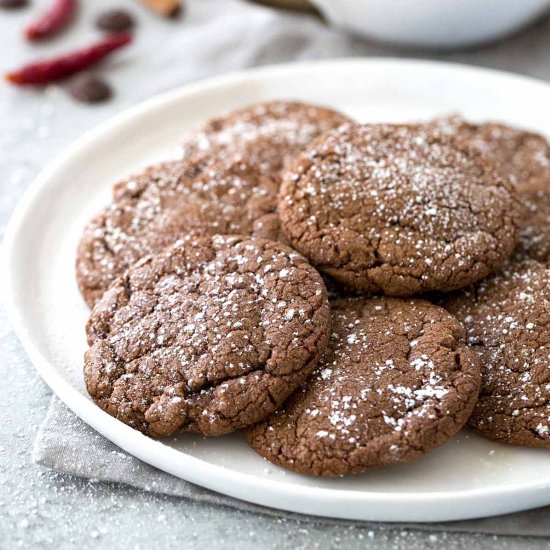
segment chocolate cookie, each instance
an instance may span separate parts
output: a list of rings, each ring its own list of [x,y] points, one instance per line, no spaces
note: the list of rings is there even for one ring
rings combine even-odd
[[[510,265],[501,273],[462,293],[447,298],[443,305],[464,322],[467,330],[469,344],[477,350],[481,358],[482,374],[481,393],[469,424],[485,437],[506,443],[534,447],[550,447],[550,302],[548,292],[550,285],[550,269],[535,261],[529,260],[522,263]]]
[[[528,192],[534,187],[550,186],[550,143],[541,135],[502,124],[494,123],[473,124],[467,122],[458,115],[432,121],[434,126],[444,133],[456,135],[465,139],[474,147],[485,154],[491,155],[504,176],[509,178],[519,191],[525,190]]]
[[[323,135],[298,157],[286,175],[279,196],[279,212],[282,228],[292,246],[307,257],[319,268],[346,285],[364,291],[382,291],[389,295],[406,296],[432,290],[447,291],[463,287],[488,275],[506,260],[515,245],[521,209],[511,184],[500,176],[489,158],[461,140],[426,127],[383,125],[347,125]]]
[[[479,389],[479,368],[477,356],[464,345],[464,330],[460,323],[441,308],[422,300],[403,300],[392,298],[353,299],[334,300],[331,305],[333,321],[332,332],[328,347],[312,377],[294,394],[284,406],[265,421],[245,431],[245,438],[256,452],[276,464],[300,473],[324,476],[331,476],[362,472],[372,467],[414,460],[447,441],[465,424],[474,406]]]
[[[224,157],[254,165],[262,172],[278,179],[282,170],[287,167],[297,154],[301,152],[311,141],[322,133],[351,121],[347,117],[329,108],[295,101],[273,101],[247,107],[210,120],[200,128],[190,131],[184,138],[183,148],[184,158],[197,160],[217,154],[223,154]]]
[[[215,159],[205,164],[194,164],[181,161],[166,162],[152,167],[115,185],[112,203],[87,224],[77,250],[77,278],[81,292],[89,305],[93,306],[113,280],[136,261],[148,254],[158,252],[189,231],[198,234],[243,234],[275,240],[284,240],[279,231],[278,217],[275,211],[278,182],[247,164]]]
[[[210,436],[224,434],[259,421],[271,414],[311,373],[326,345],[330,326],[330,312],[324,285],[318,273],[299,255],[286,246],[266,240],[252,240],[245,237],[218,236],[193,238],[188,236],[160,254],[144,258],[115,280],[93,309],[87,327],[89,349],[85,355],[84,375],[88,392],[100,407],[123,422],[150,435],[163,436],[179,431],[194,431]]]

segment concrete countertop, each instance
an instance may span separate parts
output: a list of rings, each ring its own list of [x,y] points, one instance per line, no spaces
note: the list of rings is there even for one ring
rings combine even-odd
[[[446,533],[433,534],[421,532],[328,525],[309,520],[294,521],[256,515],[141,492],[127,487],[71,478],[42,470],[31,463],[30,453],[35,432],[43,419],[51,394],[24,354],[0,305],[0,410],[3,427],[0,431],[0,549],[25,548],[154,548],[174,546],[189,548],[221,547],[232,548],[353,548],[357,547],[400,548],[464,548],[535,549],[548,547],[548,540]],[[157,46],[161,41],[169,45],[171,37],[181,32],[191,32],[206,16],[210,0],[189,0],[189,15],[179,23],[160,21],[130,0],[95,0],[84,8],[76,29],[63,38],[65,45],[81,41],[91,30],[90,18],[103,7],[127,5],[139,16],[139,39],[133,51],[112,66],[109,75],[117,90],[117,96],[112,102],[94,107],[76,104],[57,86],[41,92],[15,90],[0,81],[0,229],[2,233],[17,202],[33,179],[46,164],[85,131],[141,99],[187,81],[234,68],[222,55],[207,71],[182,56],[181,70],[176,71]],[[454,61],[507,70],[550,81],[550,17],[527,30],[493,46],[456,53],[430,54],[390,49],[348,38],[357,55],[421,57]],[[33,55],[33,47],[24,44],[20,37],[21,24],[29,17],[29,11],[0,14],[0,70],[4,70]],[[290,60],[290,55],[267,53],[248,61],[248,66]],[[42,52],[53,51],[61,46],[54,42],[43,47]]]

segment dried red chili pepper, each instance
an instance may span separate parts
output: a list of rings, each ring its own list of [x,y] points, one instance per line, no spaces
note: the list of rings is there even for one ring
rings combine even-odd
[[[30,64],[20,69],[7,73],[4,77],[10,82],[17,85],[44,85],[70,76],[97,63],[114,51],[130,43],[132,39],[132,35],[128,33],[120,33],[107,36],[104,40],[88,47],[51,59]]]
[[[77,8],[77,0],[54,0],[54,2],[47,12],[42,14],[37,21],[30,24],[25,30],[26,38],[32,41],[41,40],[59,32],[69,24],[75,15]]]

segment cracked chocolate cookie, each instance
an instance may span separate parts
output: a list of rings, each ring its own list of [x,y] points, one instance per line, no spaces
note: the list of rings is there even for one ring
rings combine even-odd
[[[506,443],[525,446],[550,448],[550,299],[548,293],[550,286],[550,269],[532,259],[522,263],[510,265],[499,274],[462,293],[448,297],[442,304],[464,322],[468,336],[468,343],[479,353],[481,360],[482,383],[479,400],[468,423],[484,437]]]
[[[443,133],[457,136],[466,140],[474,147],[485,154],[492,156],[504,177],[509,178],[519,191],[525,190],[529,192],[533,187],[550,186],[550,143],[541,135],[498,123],[471,124],[466,121],[459,116],[452,116],[447,118],[437,119],[430,124]]]
[[[314,142],[295,162],[285,176],[279,197],[279,212],[282,228],[292,246],[306,256],[321,270],[348,286],[364,291],[382,292],[396,296],[407,296],[433,290],[448,291],[466,286],[490,274],[508,258],[515,244],[521,208],[510,183],[501,178],[488,158],[452,136],[445,136],[426,127],[383,125],[348,125],[327,133]]]
[[[85,355],[84,375],[88,392],[100,407],[123,422],[149,435],[164,436],[180,431],[191,431],[213,436],[227,433],[262,420],[274,411],[311,373],[326,345],[330,327],[330,312],[325,287],[320,276],[304,258],[286,246],[269,241],[230,236],[196,237],[188,236],[160,254],[144,258],[115,280],[93,309],[87,327],[89,349]]]
[[[334,300],[331,304],[333,324],[328,347],[313,375],[288,401],[285,405],[265,421],[246,430],[245,437],[254,450],[273,463],[300,473],[322,476],[332,476],[361,472],[377,466],[414,460],[447,441],[465,424],[475,404],[479,389],[480,372],[477,355],[464,344],[465,334],[462,325],[443,309],[422,300],[406,300],[393,298],[349,299]]]
[[[247,107],[210,120],[201,127],[190,131],[183,139],[183,152],[184,158],[199,160],[214,154],[222,154],[227,158],[256,166],[260,171],[278,179],[282,170],[315,138],[324,132],[351,121],[346,116],[334,110],[324,107],[296,101],[272,101]]]
[[[135,262],[148,254],[160,251],[186,233],[203,234],[240,234],[275,240],[285,240],[279,230],[278,216],[275,211],[279,186],[275,180],[244,163],[214,159],[203,165],[175,161],[162,163],[148,168],[141,173],[116,184],[113,193],[113,202],[87,224],[78,247],[76,271],[80,290],[89,306],[93,306],[114,279]]]

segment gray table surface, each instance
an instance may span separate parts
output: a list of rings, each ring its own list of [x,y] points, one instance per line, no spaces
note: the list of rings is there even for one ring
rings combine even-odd
[[[351,548],[368,546],[382,548],[516,548],[535,549],[549,547],[550,541],[535,538],[499,537],[449,533],[437,534],[356,526],[323,525],[312,520],[292,521],[239,512],[231,509],[190,503],[182,500],[145,493],[126,487],[67,477],[43,470],[31,463],[30,452],[34,435],[44,416],[51,394],[34,370],[10,327],[4,309],[0,307],[0,416],[0,548],[140,548],[177,546],[187,548],[221,547],[234,548]],[[127,106],[194,76],[203,76],[199,70],[184,77],[150,79],[149,74],[153,67],[159,76],[172,74],[170,63],[157,64],[158,49],[150,46],[162,39],[169,42],[171,33],[192,29],[199,8],[180,24],[160,22],[133,4],[139,16],[141,41],[130,58],[114,64],[110,73],[118,91],[117,99],[99,108],[73,104],[59,88],[50,88],[43,92],[13,90],[0,82],[0,229],[2,233],[14,207],[31,181],[48,162],[85,131]],[[356,41],[357,55],[410,56],[457,61],[502,69],[550,80],[550,17],[520,34],[498,44],[461,53],[433,54],[395,50]],[[19,37],[20,25],[28,15],[0,13],[0,71],[31,55],[31,48],[23,44]],[[67,42],[76,41],[88,31],[81,20],[77,29],[66,37]],[[101,5],[119,5],[131,2],[94,0],[94,10]],[[281,61],[266,54],[250,64]],[[221,57],[217,71],[230,69]],[[90,7],[81,18],[91,17]],[[57,48],[53,44],[45,46],[45,50]]]

